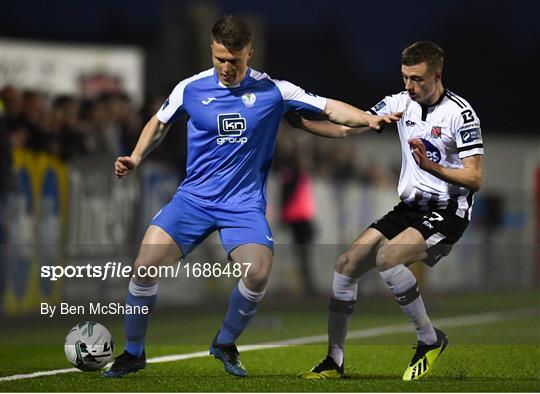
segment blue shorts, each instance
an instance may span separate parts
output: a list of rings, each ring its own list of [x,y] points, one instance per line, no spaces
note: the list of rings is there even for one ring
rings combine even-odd
[[[266,246],[273,252],[273,238],[263,210],[258,208],[233,207],[214,204],[204,201],[188,193],[179,191],[174,196],[170,202],[153,218],[151,224],[160,227],[165,231],[175,240],[185,257],[213,231],[218,230],[222,244],[228,255],[237,247],[244,244],[254,243]]]

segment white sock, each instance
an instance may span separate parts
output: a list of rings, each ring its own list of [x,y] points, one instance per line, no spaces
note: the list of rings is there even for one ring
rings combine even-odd
[[[266,292],[266,288],[263,290],[259,292],[251,290],[244,285],[243,279],[240,279],[238,283],[238,288],[241,294],[247,299],[252,302],[261,302],[264,297]]]
[[[345,276],[334,271],[332,287],[332,295],[329,307],[328,326],[328,355],[335,361],[338,366],[342,366],[344,361],[344,343],[347,332],[347,328],[350,317],[353,312],[356,301],[358,289],[358,279]]]
[[[403,265],[399,265],[385,271],[381,271],[380,275],[390,288],[396,297],[396,299],[402,309],[409,317],[413,323],[415,328],[418,340],[423,342],[428,345],[433,344],[437,341],[436,333],[427,314],[422,298],[419,293],[416,279],[410,270]]]

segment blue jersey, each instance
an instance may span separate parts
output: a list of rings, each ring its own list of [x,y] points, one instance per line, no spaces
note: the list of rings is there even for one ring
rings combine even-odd
[[[175,88],[156,115],[159,121],[165,124],[173,123],[183,112],[189,116],[187,132],[187,176],[178,188],[210,203],[266,208],[266,185],[274,151],[276,138],[281,118],[288,110],[307,110],[320,113],[325,108],[326,99],[306,92],[299,87],[285,81],[273,80],[268,75],[249,68],[245,78],[237,86],[227,87],[220,82],[213,68],[180,82]]]

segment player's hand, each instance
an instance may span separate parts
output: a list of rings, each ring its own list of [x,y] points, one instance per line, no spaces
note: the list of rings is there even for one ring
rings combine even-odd
[[[368,126],[373,129],[379,131],[383,129],[386,125],[392,124],[398,121],[402,117],[402,112],[396,112],[389,115],[383,115],[385,116],[377,115],[370,115],[369,122]]]
[[[409,139],[408,142],[411,148],[412,154],[416,162],[422,170],[430,171],[434,164],[428,157],[426,149],[424,143],[418,138]]]
[[[125,156],[116,158],[115,167],[115,174],[117,178],[122,178],[128,175],[136,168],[139,163],[138,161],[128,156]]]

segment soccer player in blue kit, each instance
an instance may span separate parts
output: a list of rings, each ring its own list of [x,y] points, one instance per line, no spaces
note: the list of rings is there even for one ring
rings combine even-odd
[[[342,102],[313,95],[288,82],[271,79],[268,75],[256,71],[247,66],[252,54],[252,34],[250,28],[241,20],[233,16],[227,16],[216,23],[212,30],[211,48],[213,67],[180,82],[158,112],[144,127],[131,157],[118,157],[115,164],[115,175],[120,178],[129,175],[163,138],[171,124],[183,113],[189,114],[187,141],[188,145],[187,176],[172,199],[153,219],[143,239],[139,254],[134,264],[135,277],[130,281],[127,304],[133,306],[147,306],[150,312],[155,304],[158,287],[157,279],[137,275],[139,267],[157,266],[171,264],[186,256],[211,233],[217,230],[228,255],[235,263],[252,263],[230,295],[228,310],[219,331],[210,346],[210,353],[224,364],[225,371],[234,376],[244,377],[248,374],[240,361],[235,342],[255,313],[264,295],[273,260],[273,242],[272,233],[265,218],[266,202],[266,185],[280,122],[286,112],[292,110],[306,110],[326,115],[331,122],[352,127],[365,126],[378,129],[399,119],[399,113],[380,116],[367,113]],[[125,314],[126,347],[103,377],[119,377],[144,368],[146,364],[144,342],[149,318],[149,314]]]

